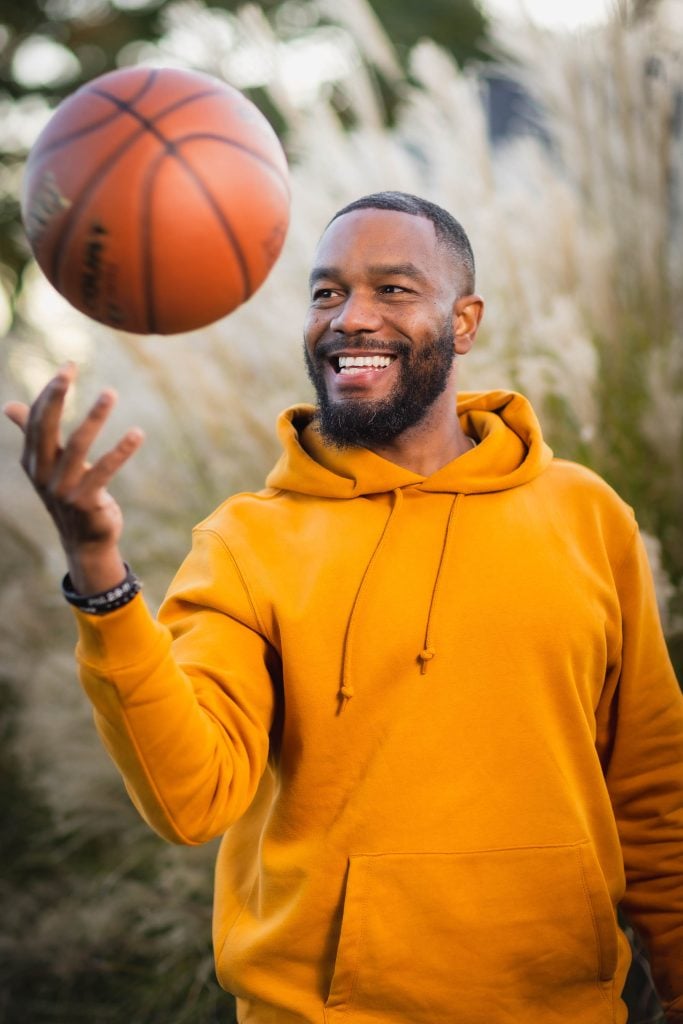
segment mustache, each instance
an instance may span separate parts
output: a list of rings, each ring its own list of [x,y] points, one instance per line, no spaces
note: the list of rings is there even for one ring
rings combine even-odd
[[[326,360],[344,352],[363,350],[370,350],[378,355],[384,353],[397,356],[404,356],[410,354],[411,348],[409,343],[401,340],[393,341],[380,341],[359,335],[352,338],[334,338],[319,342],[312,356],[317,360]]]

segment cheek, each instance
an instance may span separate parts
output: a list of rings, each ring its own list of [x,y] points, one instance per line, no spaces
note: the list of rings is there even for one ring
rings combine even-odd
[[[329,318],[321,315],[320,311],[314,310],[309,310],[304,320],[303,329],[304,340],[307,348],[311,351],[326,329]]]

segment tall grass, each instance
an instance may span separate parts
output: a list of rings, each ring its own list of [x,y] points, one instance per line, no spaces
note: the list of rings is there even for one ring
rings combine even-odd
[[[286,124],[293,167],[293,221],[284,252],[268,282],[251,301],[224,322],[182,339],[131,339],[90,323],[68,308],[34,270],[26,276],[16,326],[3,342],[0,398],[33,394],[61,360],[71,356],[82,368],[69,416],[73,421],[105,382],[121,392],[107,440],[135,421],[147,429],[147,443],[116,485],[127,514],[126,553],[145,579],[148,598],[155,606],[187,546],[190,526],[230,492],[259,486],[276,453],[272,424],[278,409],[309,394],[299,353],[308,264],[320,230],[337,207],[362,193],[390,187],[418,192],[450,208],[463,221],[473,240],[488,310],[480,342],[460,367],[462,388],[515,386],[531,395],[558,453],[593,464],[632,502],[647,530],[673,651],[680,651],[683,536],[680,523],[683,401],[681,329],[683,243],[680,202],[682,153],[680,39],[654,19],[574,35],[553,36],[530,25],[505,33],[506,72],[530,92],[542,126],[493,145],[488,134],[486,83],[473,73],[463,74],[433,42],[423,41],[412,52],[409,78],[402,78],[392,48],[360,0],[344,10],[358,30],[343,43],[350,73],[314,103],[303,103],[282,73],[278,43],[254,6],[239,14],[237,38],[255,48],[273,69],[269,101]],[[0,427],[1,545],[0,641],[5,732],[1,749],[7,829],[3,853],[0,1021],[202,1024],[227,1018],[227,1003],[212,984],[209,942],[212,850],[172,850],[144,831],[94,736],[88,710],[74,680],[72,620],[56,590],[63,556],[15,461],[19,438],[4,424]],[[196,65],[218,71],[216,13],[195,3],[172,7],[161,56],[172,61],[193,52]],[[401,98],[391,127],[387,127],[376,69]]]

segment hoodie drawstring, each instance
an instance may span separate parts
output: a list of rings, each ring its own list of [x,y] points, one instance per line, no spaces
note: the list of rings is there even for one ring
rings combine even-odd
[[[453,499],[449,513],[438,566],[429,606],[426,625],[424,646],[418,657],[421,663],[421,674],[425,674],[429,663],[436,654],[431,635],[431,625],[443,569],[448,551],[456,509],[461,495],[457,493]]]
[[[403,496],[399,487],[393,490],[393,501],[391,509],[377,543],[360,581],[354,600],[345,636],[342,660],[342,682],[338,692],[339,702],[338,714],[343,711],[355,692],[349,678],[350,674],[348,658],[361,592],[365,586],[388,532],[390,526],[403,501]]]

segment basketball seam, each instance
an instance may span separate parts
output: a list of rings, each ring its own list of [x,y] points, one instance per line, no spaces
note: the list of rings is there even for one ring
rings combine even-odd
[[[109,100],[122,112],[128,113],[139,123],[162,141],[166,141],[160,131],[156,126],[156,122],[179,109],[189,104],[212,95],[220,95],[220,91],[212,88],[203,90],[188,96],[182,97],[160,111],[148,117],[142,114],[130,105],[130,101],[126,101],[96,88],[92,90],[96,95]]]
[[[103,120],[83,127],[67,135],[53,141],[37,151],[36,155],[32,155],[34,160],[39,159],[72,142],[100,128],[108,126],[125,111],[119,107],[105,116]],[[152,72],[143,84],[141,89],[133,96],[129,102],[137,102],[142,98],[153,82],[156,76],[156,72]],[[87,93],[95,93],[101,96],[104,95],[96,89],[86,89]]]
[[[174,145],[178,147],[190,141],[201,141],[206,140],[219,142],[237,149],[260,162],[277,176],[286,189],[289,195],[289,186],[287,176],[282,172],[280,168],[257,151],[236,140],[218,134],[198,132],[185,136],[174,141]]]
[[[149,333],[157,333],[157,327],[154,294],[154,275],[153,262],[151,256],[152,241],[151,214],[151,197],[153,182],[165,158],[169,155],[167,150],[162,150],[154,160],[152,165],[148,168],[142,184],[141,195],[141,224],[140,235],[142,263],[142,281],[147,327]]]
[[[249,298],[252,293],[251,277],[244,252],[228,218],[220,207],[207,185],[187,160],[179,153],[167,150],[159,160],[159,167],[154,168],[153,173],[157,172],[164,158],[168,156],[174,158],[182,167],[205,198],[232,248],[242,277],[243,289],[243,301]],[[145,280],[145,295],[148,303],[147,312],[148,323],[155,332],[157,322],[152,282],[153,276],[150,270],[149,280]],[[147,251],[143,251],[143,266],[151,268],[151,226],[147,233],[144,223],[141,229],[142,237],[147,239],[148,246]],[[147,210],[143,209],[143,219],[151,225],[151,215],[147,217]]]

